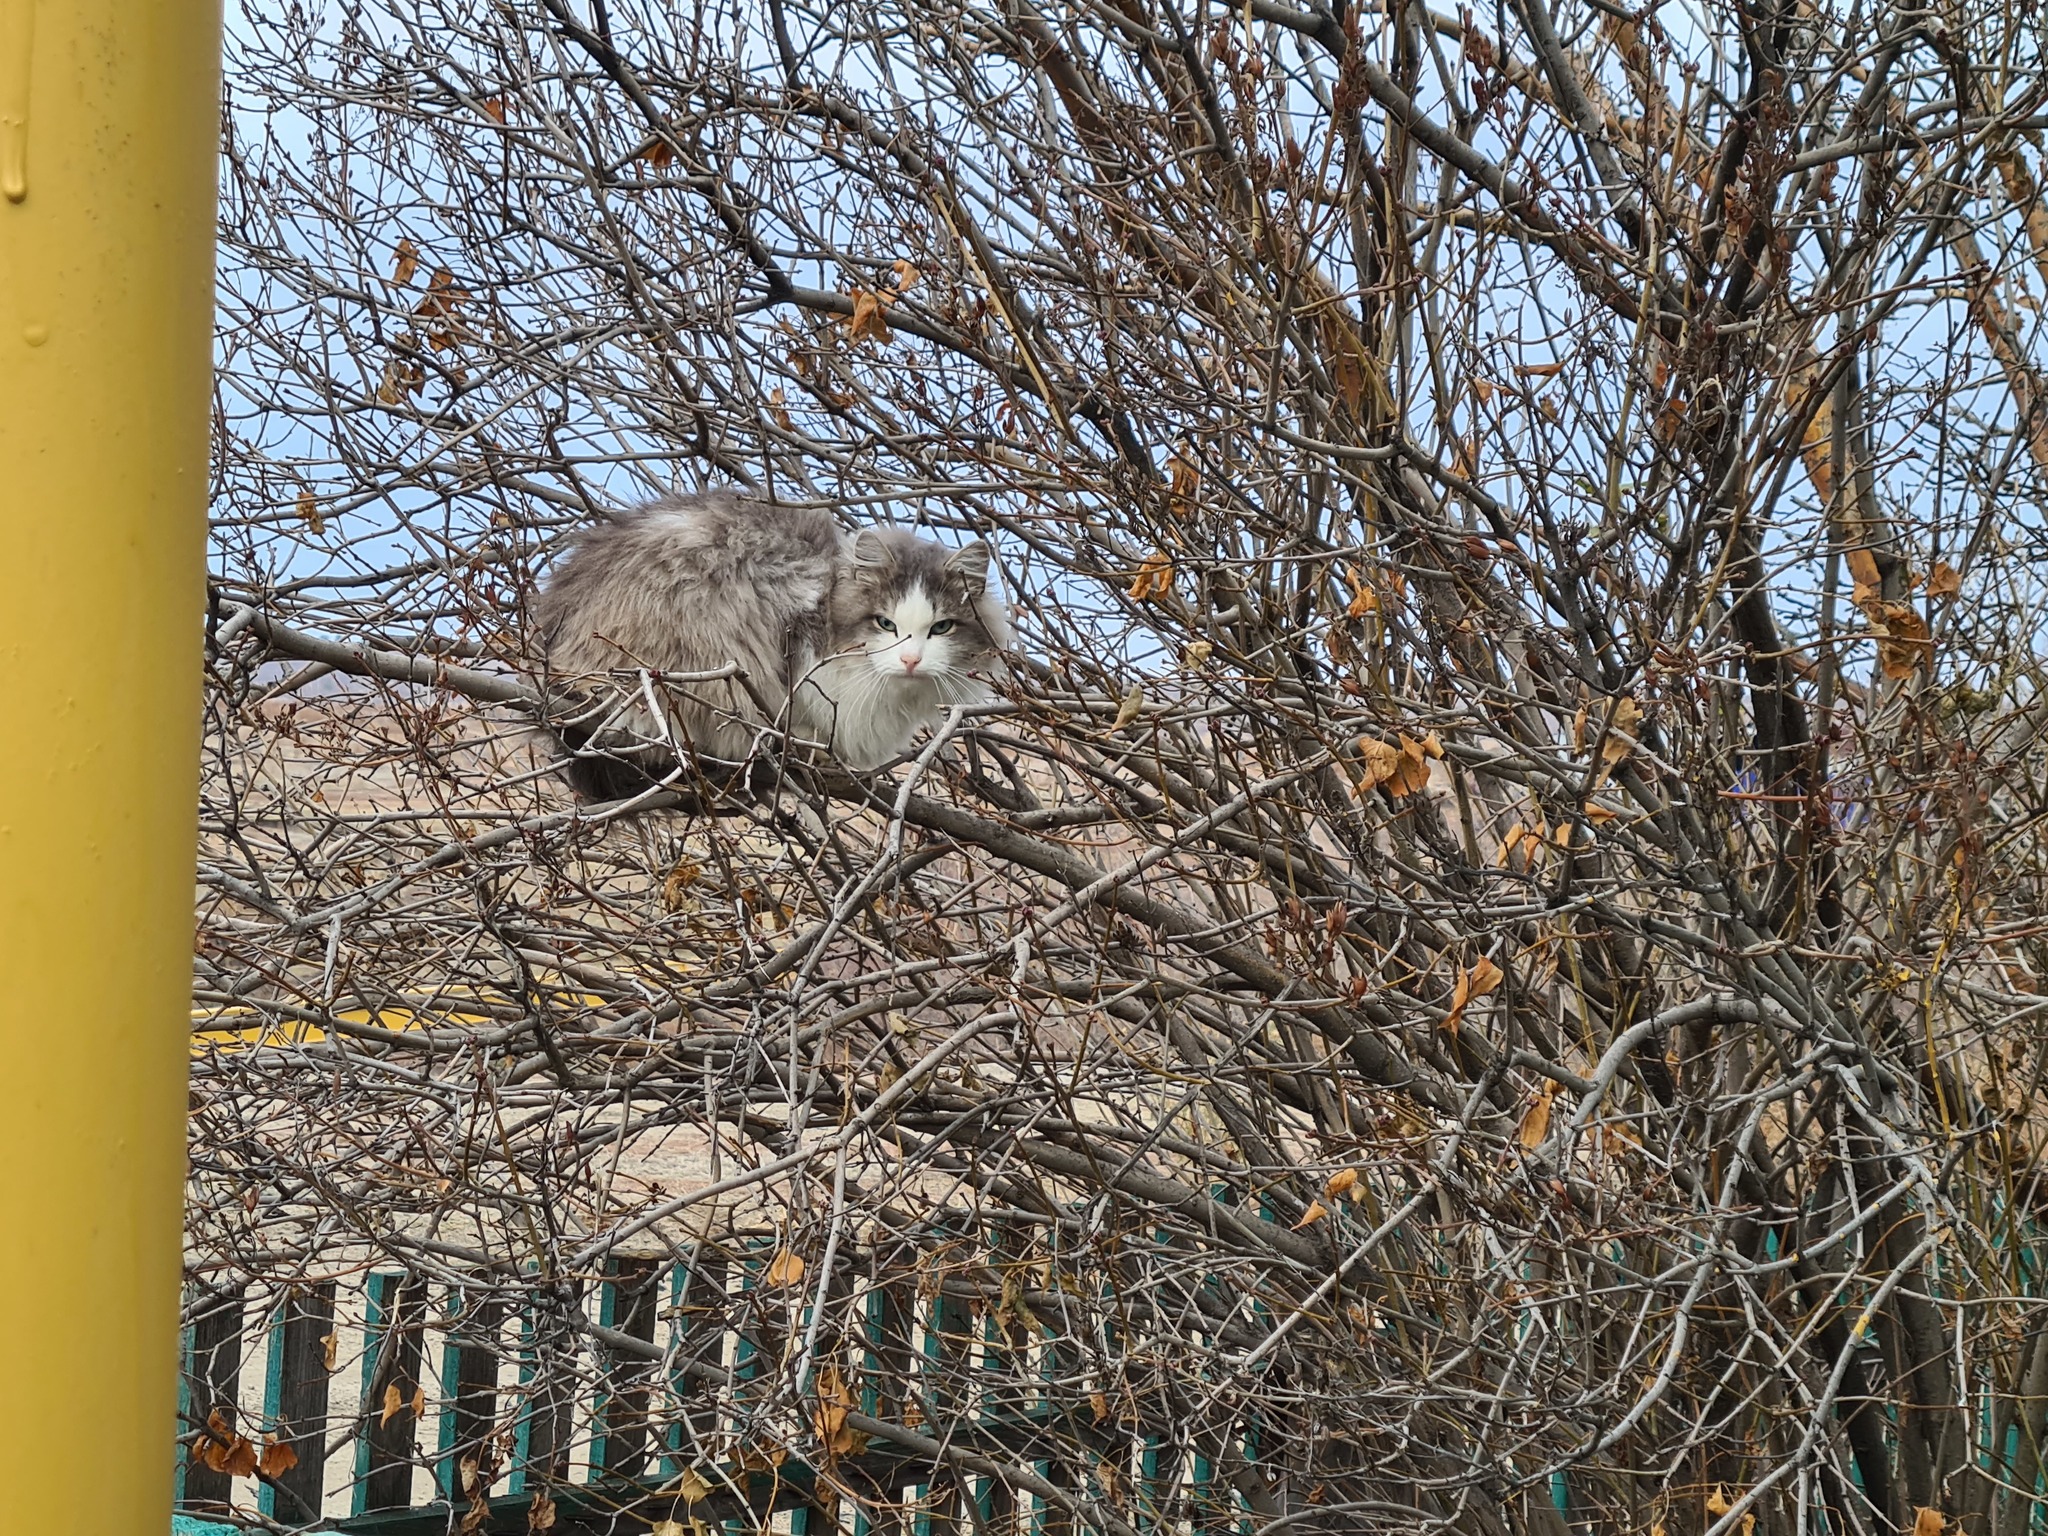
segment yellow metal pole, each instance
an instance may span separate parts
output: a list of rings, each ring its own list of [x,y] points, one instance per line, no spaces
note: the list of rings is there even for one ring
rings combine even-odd
[[[0,1443],[0,1528],[28,1536],[157,1536],[168,1531],[171,1485],[203,577],[219,0],[0,0],[0,1052],[0,1377],[18,1411]]]

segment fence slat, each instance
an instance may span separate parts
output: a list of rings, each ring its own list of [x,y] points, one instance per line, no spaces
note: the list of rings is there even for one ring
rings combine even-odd
[[[330,1281],[288,1291],[273,1332],[266,1396],[267,1416],[281,1443],[289,1447],[298,1460],[265,1485],[263,1512],[288,1523],[318,1519],[323,1510],[325,1434],[329,1395],[328,1342],[334,1331],[336,1285]]]
[[[599,1410],[598,1439],[593,1460],[603,1473],[630,1478],[640,1477],[646,1470],[651,1379],[657,1362],[620,1353],[611,1360],[606,1374],[608,1385]],[[600,1323],[637,1340],[653,1343],[663,1265],[654,1259],[616,1259],[602,1294]]]
[[[772,1395],[776,1388],[786,1339],[787,1285],[769,1286],[766,1277],[779,1251],[767,1244],[756,1244],[743,1263],[740,1293],[736,1301],[737,1334],[734,1373],[738,1395],[743,1402]]]
[[[985,1397],[982,1406],[983,1420],[997,1424],[1017,1422],[1030,1415],[1034,1396],[1019,1384],[1027,1369],[1030,1338],[1019,1321],[1005,1317],[1000,1304],[987,1310],[983,1331]],[[986,1481],[980,1501],[984,1529],[1005,1534],[1020,1532],[1026,1522],[1017,1492],[1008,1482],[993,1478]],[[990,1244],[990,1261],[1004,1285],[1013,1274],[1022,1283],[1026,1246],[1025,1236],[1014,1224],[996,1226]]]
[[[183,1390],[186,1429],[205,1427],[216,1412],[225,1430],[236,1430],[241,1351],[243,1293],[237,1289],[214,1295],[189,1328]],[[195,1510],[222,1511],[231,1506],[232,1478],[188,1455],[181,1469],[180,1505]]]
[[[454,1290],[447,1298],[448,1336],[442,1363],[443,1388],[447,1401],[442,1414],[440,1441],[440,1483],[447,1496],[459,1504],[467,1500],[472,1490],[466,1485],[463,1463],[472,1459],[477,1463],[473,1473],[487,1489],[497,1470],[489,1442],[495,1427],[499,1358],[498,1334],[503,1315],[502,1304],[496,1297]]]
[[[362,1410],[367,1417],[354,1500],[355,1513],[408,1507],[411,1502],[421,1386],[422,1328],[426,1304],[425,1283],[396,1273],[370,1276]]]
[[[914,1395],[914,1327],[918,1252],[914,1244],[898,1240],[875,1249],[872,1283],[866,1298],[865,1357],[861,1399],[863,1411],[875,1417],[900,1421]],[[899,1479],[887,1485],[865,1474],[859,1479],[875,1507],[856,1524],[861,1536],[900,1536],[911,1524],[902,1506],[903,1488]]]
[[[927,1420],[941,1427],[942,1436],[967,1413],[970,1403],[970,1377],[975,1340],[972,1308],[963,1297],[949,1292],[945,1285],[956,1262],[952,1244],[959,1239],[950,1229],[941,1228],[942,1242],[930,1257],[936,1289],[928,1314],[926,1356],[928,1388],[925,1394]],[[966,1527],[967,1493],[960,1475],[949,1466],[933,1470],[927,1499],[925,1528],[932,1536],[952,1536]]]
[[[521,1422],[514,1490],[525,1493],[567,1479],[577,1387],[576,1360],[581,1331],[570,1318],[581,1303],[566,1285],[559,1292],[541,1297],[526,1313],[521,1378],[527,1401]]]
[[[675,1389],[682,1405],[678,1423],[670,1430],[671,1474],[700,1458],[717,1430],[719,1379],[725,1375],[727,1337],[727,1289],[731,1269],[724,1255],[706,1244],[697,1247],[688,1265],[676,1270],[675,1315],[677,1376]],[[693,1364],[711,1368],[715,1375],[710,1379],[691,1374],[681,1368]]]

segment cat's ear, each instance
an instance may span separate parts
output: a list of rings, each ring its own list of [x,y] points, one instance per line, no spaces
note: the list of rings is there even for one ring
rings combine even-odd
[[[991,558],[990,548],[985,542],[977,539],[969,542],[953,553],[946,562],[946,568],[959,575],[970,592],[985,591]]]
[[[852,546],[852,559],[855,564],[871,567],[885,567],[891,564],[888,542],[874,528],[862,528],[855,537]]]

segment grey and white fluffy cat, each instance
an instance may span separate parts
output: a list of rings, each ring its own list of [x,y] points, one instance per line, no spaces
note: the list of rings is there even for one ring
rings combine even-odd
[[[746,758],[765,723],[756,693],[797,736],[825,743],[840,761],[861,771],[894,758],[951,706],[992,697],[971,671],[992,666],[1013,635],[989,580],[990,548],[978,539],[955,550],[896,529],[867,528],[849,537],[828,512],[728,492],[660,501],[580,536],[537,599],[535,613],[549,671],[560,680],[639,669],[658,674],[673,740],[696,756],[729,763]],[[644,742],[665,740],[660,723],[643,706],[618,713],[605,731],[606,754],[574,756],[569,775],[585,796],[609,799],[666,774],[674,756],[663,748],[616,749],[620,729]],[[672,682],[673,675],[714,671],[735,662],[750,681]],[[564,729],[565,744],[580,749],[591,733]]]

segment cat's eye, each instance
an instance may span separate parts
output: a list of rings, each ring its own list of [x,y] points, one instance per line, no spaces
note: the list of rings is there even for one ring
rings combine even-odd
[[[936,621],[930,628],[929,634],[935,637],[945,635],[954,629],[957,621],[950,619]]]
[[[879,630],[890,633],[896,633],[896,626],[890,619],[882,615],[878,614],[873,616],[873,622]]]

